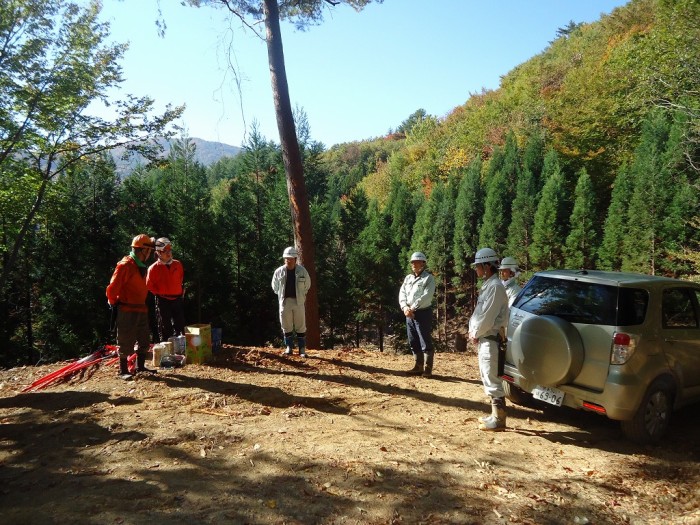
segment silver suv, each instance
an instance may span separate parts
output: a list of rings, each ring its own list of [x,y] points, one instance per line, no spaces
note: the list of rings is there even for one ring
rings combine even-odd
[[[626,436],[639,443],[654,443],[659,441],[668,428],[671,411],[700,400],[700,284],[633,273],[561,270],[536,273],[524,287],[511,308],[503,378],[507,396],[513,402],[524,403],[533,398],[555,405],[592,411],[619,421]]]

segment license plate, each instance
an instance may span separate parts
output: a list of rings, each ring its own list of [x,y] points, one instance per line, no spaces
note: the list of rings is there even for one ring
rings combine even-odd
[[[549,387],[544,387],[538,385],[532,390],[532,394],[534,398],[556,406],[561,406],[564,396],[564,392],[558,389]]]

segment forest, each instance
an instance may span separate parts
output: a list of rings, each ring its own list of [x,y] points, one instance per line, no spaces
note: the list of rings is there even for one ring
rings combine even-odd
[[[312,219],[322,348],[365,344],[403,349],[405,337],[397,296],[412,251],[423,250],[438,284],[434,307],[437,350],[458,351],[479,288],[470,266],[477,249],[486,246],[520,261],[523,282],[536,271],[552,268],[580,268],[630,271],[698,280],[700,271],[698,194],[700,175],[700,4],[695,0],[633,0],[594,23],[564,26],[544,51],[503,75],[499,88],[465,95],[466,102],[443,117],[419,109],[385,136],[327,147],[312,137],[312,126],[301,108],[294,113]],[[98,4],[83,8],[29,0],[2,4],[0,14],[0,367],[47,362],[83,355],[110,340],[110,316],[104,291],[117,261],[128,252],[131,238],[139,233],[172,239],[174,257],[184,262],[186,321],[222,327],[224,343],[255,346],[281,345],[276,300],[269,283],[284,248],[295,243],[281,147],[252,126],[241,153],[206,167],[195,160],[195,146],[191,138],[164,131],[183,110],[169,107],[162,115],[151,116],[152,98],[130,98],[119,106],[120,116],[112,122],[87,116],[85,108],[119,80],[120,46],[104,45],[110,27],[97,22]],[[148,161],[121,178],[109,150],[116,145],[135,145]],[[173,145],[166,159],[158,156],[151,143],[134,142],[133,138],[168,136]],[[25,4],[30,14],[19,22],[9,10]]]

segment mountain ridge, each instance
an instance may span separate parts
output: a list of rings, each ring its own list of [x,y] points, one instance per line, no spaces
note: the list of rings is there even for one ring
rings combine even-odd
[[[208,167],[226,157],[234,157],[240,153],[243,148],[224,143],[206,140],[198,138],[191,137],[187,139],[195,145],[195,160],[201,164]],[[134,154],[126,159],[122,158],[126,148],[120,147],[112,151],[112,157],[116,165],[117,172],[123,177],[129,175],[137,166],[146,164],[146,159],[142,156],[138,154]],[[163,146],[164,150],[161,157],[166,159],[170,152],[172,142],[177,139],[169,140],[161,138],[157,141]]]

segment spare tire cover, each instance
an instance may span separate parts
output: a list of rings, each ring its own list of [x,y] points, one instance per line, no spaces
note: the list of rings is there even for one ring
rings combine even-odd
[[[523,377],[530,383],[545,386],[554,386],[572,381],[580,372],[583,364],[584,354],[583,344],[579,332],[572,324],[558,317],[545,315],[531,317],[523,321],[517,328],[512,336],[511,353],[514,363]]]

